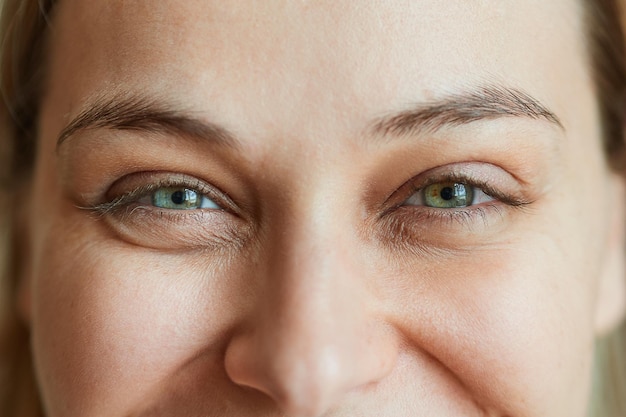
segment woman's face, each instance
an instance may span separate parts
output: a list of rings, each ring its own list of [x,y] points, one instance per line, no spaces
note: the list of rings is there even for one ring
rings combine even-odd
[[[603,159],[597,113],[584,44],[583,18],[574,1],[518,1],[444,2],[436,0],[373,2],[291,1],[152,1],[148,2],[65,0],[57,7],[50,31],[48,85],[41,107],[39,149],[30,202],[30,259],[25,306],[30,318],[37,375],[48,416],[286,416],[293,417],[388,416],[582,416],[586,408],[594,337],[618,319],[622,302],[616,291],[621,261],[620,186]]]

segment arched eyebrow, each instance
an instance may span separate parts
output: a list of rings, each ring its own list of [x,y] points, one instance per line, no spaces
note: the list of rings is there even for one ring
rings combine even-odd
[[[376,136],[402,136],[427,132],[431,133],[446,127],[453,127],[467,124],[483,120],[491,120],[506,117],[522,117],[546,121],[565,131],[564,127],[557,115],[543,105],[536,99],[519,89],[495,85],[490,85],[467,92],[457,93],[432,102],[418,104],[408,110],[386,116],[376,120],[370,133]]]
[[[238,139],[224,127],[192,116],[192,112],[180,110],[177,106],[164,100],[140,95],[115,95],[111,97],[101,97],[94,100],[85,107],[60,133],[57,140],[57,148],[80,131],[96,129],[128,130],[146,133],[193,137],[214,141],[220,144],[235,148],[240,146]]]

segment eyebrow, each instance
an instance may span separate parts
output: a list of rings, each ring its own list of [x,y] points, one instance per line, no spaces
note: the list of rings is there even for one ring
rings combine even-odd
[[[411,109],[380,118],[374,123],[372,131],[375,135],[389,136],[403,136],[425,131],[431,133],[446,127],[455,127],[483,120],[491,120],[506,117],[522,117],[537,120],[544,120],[565,130],[563,125],[555,113],[544,106],[536,99],[519,89],[496,85],[489,85],[471,91],[454,94],[433,102],[419,104]]]
[[[81,131],[93,129],[102,129],[125,130],[157,134],[195,137],[210,140],[231,147],[239,147],[239,141],[223,127],[213,123],[195,118],[186,112],[176,109],[176,106],[159,99],[136,95],[129,95],[125,96],[102,97],[95,100],[73,119],[60,133],[57,140],[57,148],[70,138]]]
[[[483,120],[491,120],[506,117],[522,117],[538,120],[544,120],[565,130],[559,118],[536,99],[519,89],[495,85],[490,85],[466,92],[457,93],[431,102],[418,104],[410,109],[377,119],[373,125],[372,133],[377,136],[402,136],[425,132],[434,132],[445,127],[464,125]],[[165,101],[140,95],[123,95],[125,96],[102,97],[95,100],[73,119],[60,133],[57,140],[57,148],[80,131],[95,129],[127,130],[157,134],[194,137],[210,140],[229,147],[236,148],[240,146],[239,140],[225,128],[217,124],[195,118]]]

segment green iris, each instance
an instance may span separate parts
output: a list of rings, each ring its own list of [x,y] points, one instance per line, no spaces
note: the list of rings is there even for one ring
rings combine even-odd
[[[167,209],[186,210],[202,208],[203,196],[194,190],[178,187],[174,187],[170,188],[161,188],[155,191],[152,196],[152,203],[155,207]]]
[[[451,208],[466,207],[471,205],[473,200],[473,191],[471,187],[467,185],[459,183],[437,183],[426,187],[423,191],[424,195],[424,202],[426,206],[437,208]]]

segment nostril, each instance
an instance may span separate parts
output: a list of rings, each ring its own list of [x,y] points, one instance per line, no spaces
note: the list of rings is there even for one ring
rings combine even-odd
[[[350,393],[375,386],[389,375],[395,367],[398,357],[398,339],[389,334],[385,326],[362,326],[360,331],[355,330],[356,325],[341,332],[336,329],[328,333],[311,331],[311,327],[288,326],[283,322],[275,327],[259,326],[233,336],[226,349],[224,361],[226,373],[234,384],[252,389],[268,398],[285,417],[319,417],[340,406]]]
[[[315,417],[323,415],[332,407],[346,389],[347,381],[345,372],[341,372],[337,356],[330,348],[323,352],[308,352],[298,349],[265,349],[248,336],[243,336],[232,341],[226,353],[225,366],[228,376],[235,384],[253,389],[264,394],[272,400],[286,417]]]
[[[285,416],[292,417],[318,417],[328,412],[332,405],[327,402],[322,393],[312,391],[300,397],[291,393],[277,399],[277,403],[285,414]]]

